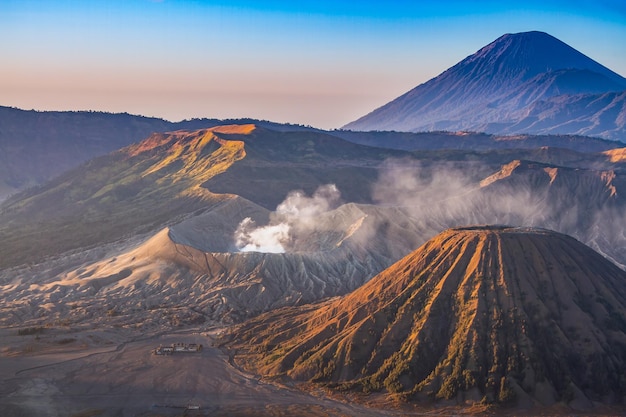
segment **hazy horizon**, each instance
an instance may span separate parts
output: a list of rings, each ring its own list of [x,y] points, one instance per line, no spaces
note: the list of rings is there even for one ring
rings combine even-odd
[[[626,75],[626,4],[617,0],[596,1],[591,4],[582,1],[462,2],[363,1],[357,4],[323,1],[286,2],[282,1],[209,1],[141,0],[100,2],[74,1],[9,0],[0,4],[0,33],[6,41],[0,47],[4,62],[0,72],[0,105],[39,110],[89,110],[130,113],[160,117],[174,121],[196,117],[219,118],[253,118],[310,125],[330,129],[342,126],[433,77],[504,34],[535,30],[547,32],[621,75]]]

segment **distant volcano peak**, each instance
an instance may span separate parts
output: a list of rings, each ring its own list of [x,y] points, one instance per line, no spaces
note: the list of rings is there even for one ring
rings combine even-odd
[[[513,34],[505,34],[463,61],[469,64],[478,64],[490,69],[493,74],[509,75],[516,72],[521,75],[523,79],[528,79],[542,73],[566,69],[588,69],[620,82],[625,81],[622,77],[609,70],[558,39],[544,32],[533,31]]]
[[[602,119],[604,124],[599,126],[597,113],[604,111],[598,105],[585,107],[581,115],[572,116],[572,111],[562,110],[564,121],[553,113],[562,109],[563,101],[554,104],[558,108],[545,117],[528,118],[533,105],[556,97],[598,95],[626,90],[626,79],[556,38],[544,32],[533,31],[511,34],[505,34],[434,78],[420,85],[367,115],[345,126],[346,130],[361,130],[431,131],[436,130],[460,131],[465,130],[495,133],[559,133],[603,136],[615,139],[626,137],[624,123],[609,120],[605,115]],[[612,102],[605,105],[614,108],[621,104]],[[574,116],[577,123],[571,123]]]

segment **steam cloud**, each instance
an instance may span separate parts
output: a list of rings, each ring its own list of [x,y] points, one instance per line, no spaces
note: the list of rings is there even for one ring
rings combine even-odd
[[[453,165],[441,164],[425,167],[412,161],[404,160],[389,160],[383,165],[379,178],[372,191],[372,198],[378,205],[389,205],[402,208],[414,218],[440,227],[433,231],[433,235],[448,227],[463,226],[470,224],[506,224],[516,226],[538,226],[545,227],[546,214],[554,212],[544,197],[536,195],[525,184],[517,184],[514,188],[497,186],[486,188],[481,187],[479,178],[484,178],[485,172],[494,172],[481,166],[459,169]]]
[[[291,245],[296,234],[310,231],[315,228],[316,220],[318,216],[335,208],[340,201],[340,192],[334,184],[328,184],[319,187],[310,198],[301,191],[291,191],[284,201],[278,205],[275,212],[271,213],[269,225],[257,226],[251,218],[245,218],[239,225],[235,232],[235,244],[239,251],[244,252],[251,251],[273,253],[284,253]]]
[[[482,165],[455,167],[454,163],[441,163],[430,165],[410,160],[389,160],[381,167],[379,179],[372,189],[372,198],[378,205],[399,207],[414,220],[414,227],[424,241],[447,228],[477,224],[504,224],[513,226],[538,227],[556,231],[572,236],[591,247],[625,269],[626,251],[626,216],[621,205],[614,205],[609,198],[603,203],[571,190],[577,186],[565,177],[559,185],[543,187],[530,181],[509,180],[480,182],[493,173],[493,169]],[[602,184],[598,183],[597,193],[603,192]]]

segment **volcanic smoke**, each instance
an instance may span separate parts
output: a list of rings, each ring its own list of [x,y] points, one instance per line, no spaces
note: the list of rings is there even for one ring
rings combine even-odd
[[[234,236],[236,246],[240,252],[249,252],[284,253],[293,244],[294,232],[301,233],[314,230],[317,216],[336,208],[339,203],[341,195],[335,184],[327,184],[319,187],[310,198],[302,191],[293,191],[289,193],[284,201],[278,205],[275,212],[271,213],[269,225],[259,226],[249,217],[245,218],[238,226]]]

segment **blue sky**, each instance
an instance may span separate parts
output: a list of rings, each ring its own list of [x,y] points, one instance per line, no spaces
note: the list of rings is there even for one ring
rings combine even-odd
[[[195,117],[250,117],[313,125],[324,128],[336,128],[368,112],[438,74],[505,33],[535,30],[546,31],[615,71],[626,76],[626,2],[621,0],[571,1],[415,1],[254,1],[114,0],[107,1],[3,0],[0,4],[0,56],[0,105],[47,110],[99,110],[136,113],[176,120]]]

